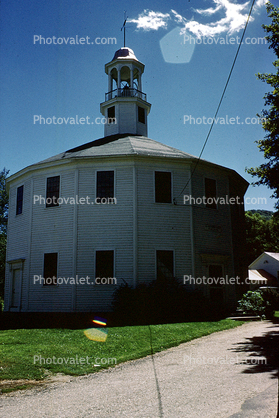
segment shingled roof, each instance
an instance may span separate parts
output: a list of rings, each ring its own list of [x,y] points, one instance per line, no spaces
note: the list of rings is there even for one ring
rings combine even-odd
[[[98,139],[80,146],[71,149],[42,161],[39,163],[52,162],[62,159],[85,158],[119,156],[139,155],[146,156],[169,157],[186,159],[195,159],[196,157],[172,147],[166,145],[159,142],[143,136],[128,134],[117,134]]]
[[[187,160],[195,163],[199,158],[144,136],[135,135],[128,133],[108,136],[86,143],[24,168],[7,179],[7,184],[13,179],[31,170],[35,170],[45,165],[64,163],[77,159],[85,160],[95,158],[142,156],[149,157],[170,158],[177,159],[177,161]],[[243,184],[243,193],[247,188],[249,183],[240,176],[235,170],[210,162],[206,160],[200,159],[200,164],[206,164],[224,170],[238,182]]]

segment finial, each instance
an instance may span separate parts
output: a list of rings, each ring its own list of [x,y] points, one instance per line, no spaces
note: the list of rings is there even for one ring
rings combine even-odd
[[[126,27],[126,23],[128,16],[126,16],[126,11],[124,11],[124,20],[123,27],[122,25],[121,32],[124,28],[124,47],[126,46],[125,43]]]

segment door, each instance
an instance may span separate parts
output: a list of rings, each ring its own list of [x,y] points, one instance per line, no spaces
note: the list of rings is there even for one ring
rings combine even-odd
[[[209,285],[210,293],[210,298],[213,305],[216,309],[218,308],[222,308],[224,304],[224,287],[220,282],[220,281],[223,277],[223,265],[209,265],[209,276],[213,281],[213,283]]]
[[[19,269],[13,269],[12,291],[12,299],[11,308],[17,308],[19,307],[20,299],[19,301],[20,295],[20,278],[21,270]]]

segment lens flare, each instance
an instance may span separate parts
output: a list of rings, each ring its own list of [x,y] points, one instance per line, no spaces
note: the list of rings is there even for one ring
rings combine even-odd
[[[101,342],[105,342],[107,338],[108,331],[107,329],[95,328],[92,328],[84,330],[84,333],[87,338],[94,341]]]
[[[105,319],[98,317],[94,317],[93,322],[93,323],[97,323],[95,324],[106,326],[106,319]]]

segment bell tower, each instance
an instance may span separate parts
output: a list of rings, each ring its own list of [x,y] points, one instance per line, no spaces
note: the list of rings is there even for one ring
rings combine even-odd
[[[132,50],[127,47],[123,47],[115,52],[113,59],[105,65],[105,71],[108,76],[108,91],[105,96],[105,101],[100,104],[100,110],[102,114],[106,119],[106,123],[104,126],[104,136],[116,134],[133,134],[143,136],[147,136],[147,117],[150,111],[151,104],[147,102],[146,94],[142,92],[142,75],[144,71],[144,64],[138,61]]]

